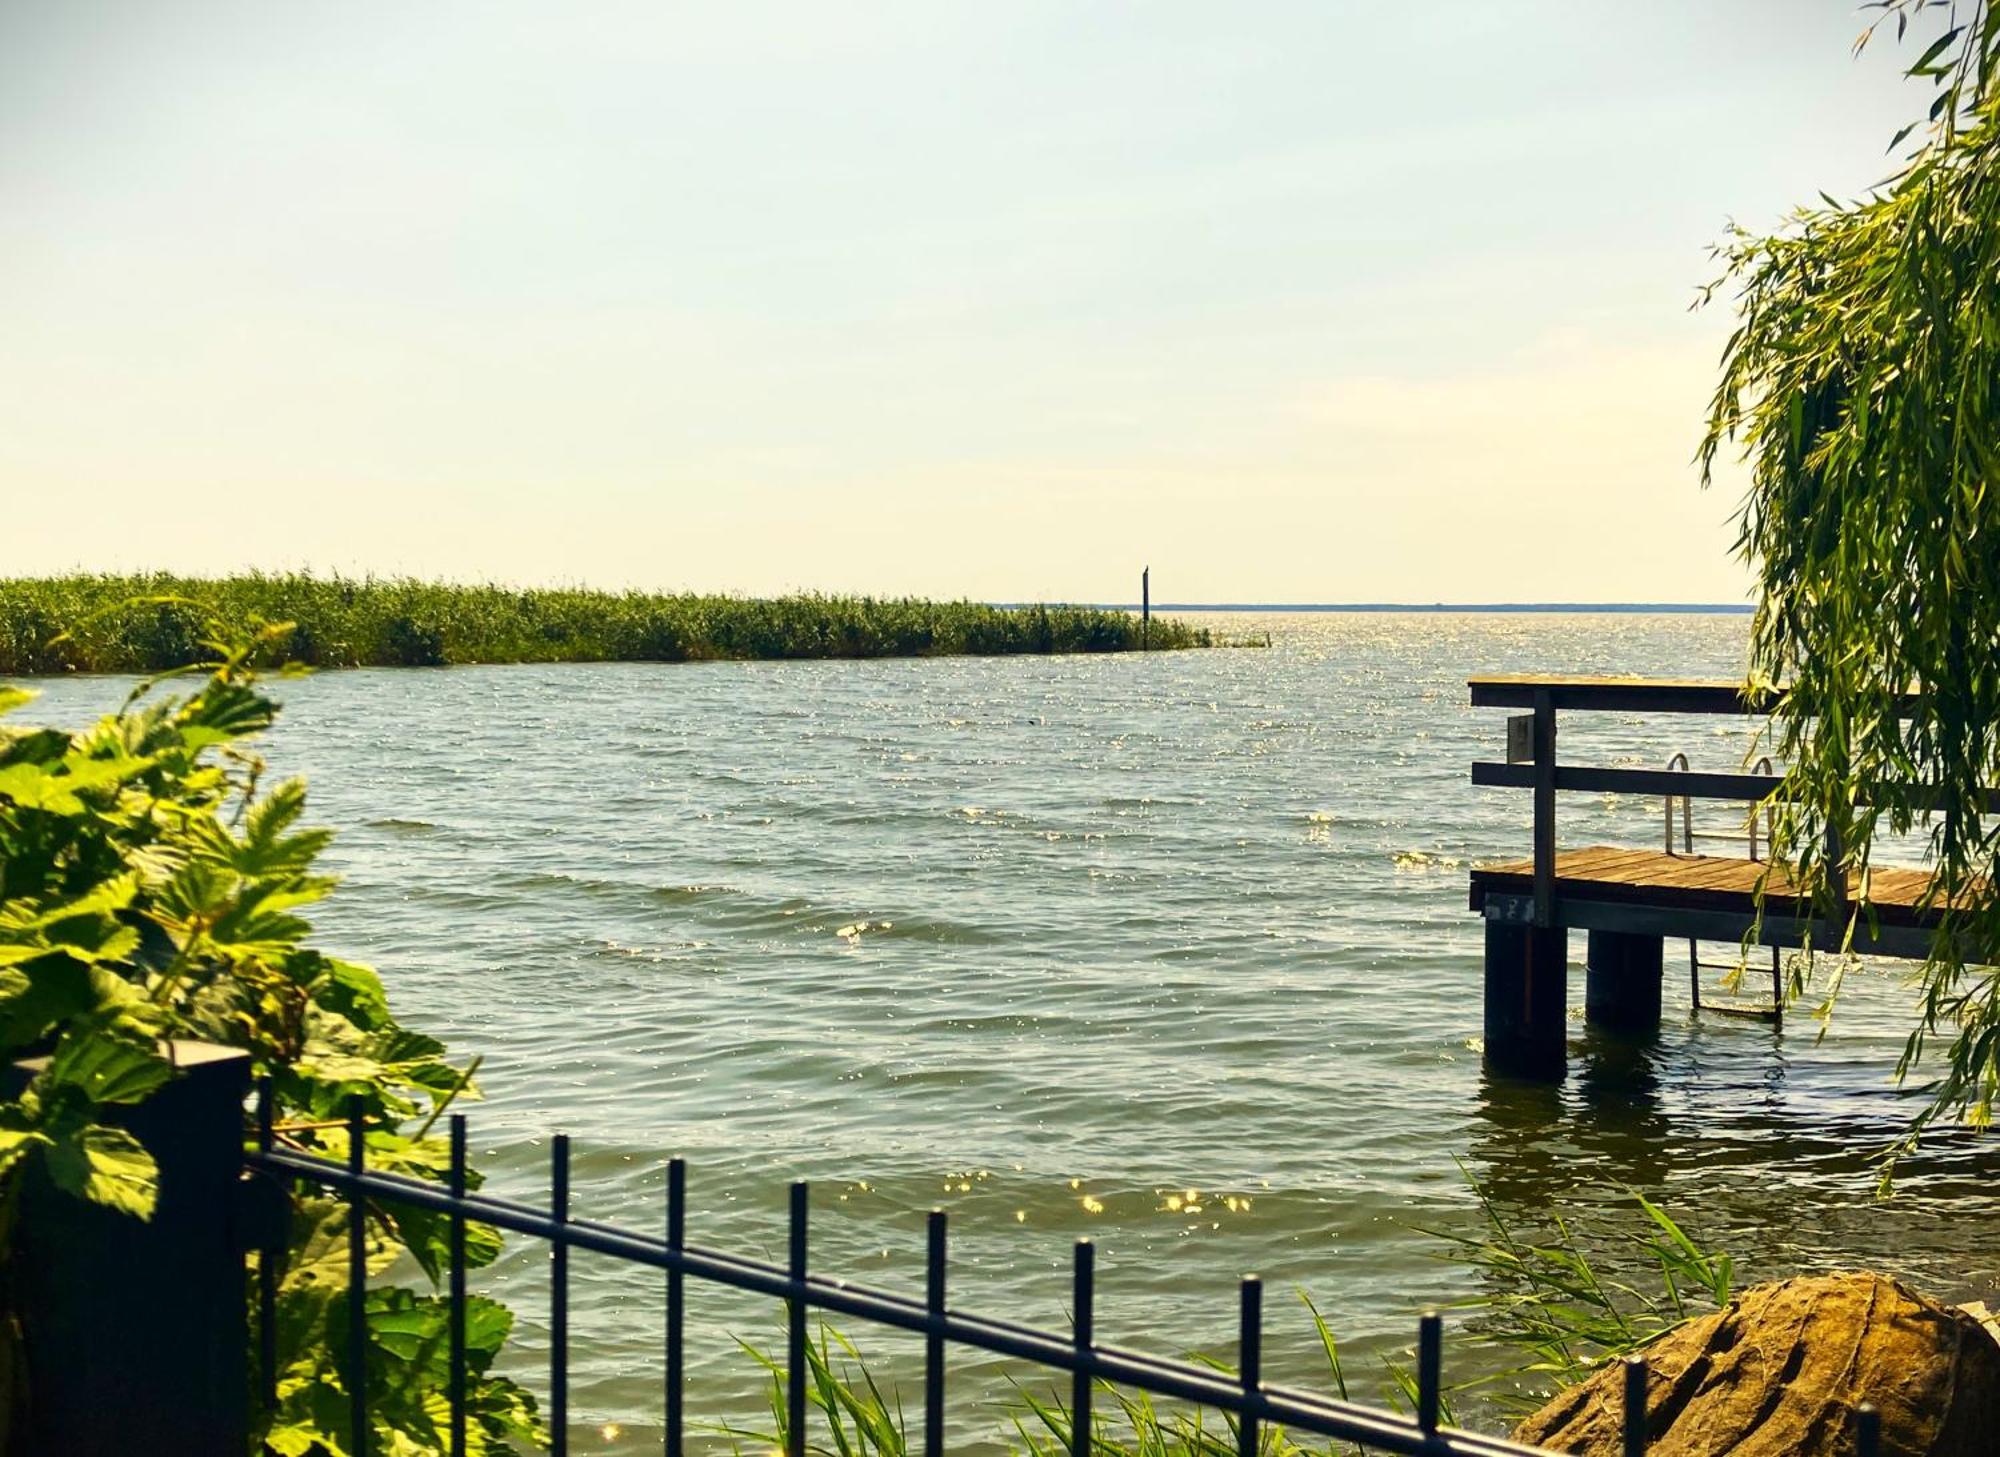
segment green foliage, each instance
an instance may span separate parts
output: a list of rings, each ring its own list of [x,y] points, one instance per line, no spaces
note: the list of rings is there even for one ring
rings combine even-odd
[[[1951,16],[1908,72],[1937,88],[1922,140],[1896,173],[1865,199],[1805,207],[1774,235],[1734,234],[1720,252],[1740,320],[1726,348],[1701,454],[1704,479],[1725,447],[1741,447],[1751,468],[1738,545],[1760,578],[1751,649],[1752,682],[1784,686],[1773,721],[1777,746],[1791,766],[1779,795],[1775,850],[1824,909],[1838,906],[1838,887],[1855,878],[1847,935],[1870,914],[1868,866],[1875,831],[1925,833],[1941,923],[1923,971],[1921,1008],[1897,1074],[1914,1070],[1933,1036],[1949,1040],[1950,1052],[1915,1129],[1943,1113],[1989,1123],[2000,1070],[2000,821],[1985,811],[1985,787],[2000,781],[2000,493],[1993,484],[2000,453],[2000,123],[1993,80],[2000,57],[2000,21],[1982,0],[1942,9],[1918,0],[1889,0],[1878,23]]]
[[[441,1179],[449,1151],[430,1129],[454,1097],[475,1095],[470,1069],[453,1067],[439,1041],[397,1024],[375,973],[312,948],[303,912],[333,886],[314,866],[330,835],[300,826],[306,791],[296,780],[267,787],[248,742],[272,722],[277,706],[261,692],[250,663],[286,634],[271,626],[223,649],[196,690],[183,698],[136,692],[122,710],[77,733],[0,726],[0,1053],[43,1060],[19,1099],[0,1104],[0,1229],[12,1229],[23,1174],[35,1159],[57,1188],[143,1219],[153,1211],[158,1173],[147,1150],[116,1124],[118,1107],[140,1101],[174,1075],[168,1039],[188,1037],[246,1049],[277,1090],[277,1134],[289,1147],[341,1160],[349,1137],[337,1120],[357,1101],[364,1111],[369,1165],[422,1178]],[[341,1380],[346,1332],[346,1206],[305,1190],[296,1195],[277,1324],[279,1406],[264,1436],[277,1453],[339,1456],[352,1448]],[[367,1293],[374,1451],[413,1454],[445,1450],[445,1307],[431,1295],[386,1286]],[[538,1444],[533,1399],[489,1368],[512,1323],[502,1307],[475,1300],[471,1313],[470,1450],[498,1454]],[[407,1254],[436,1282],[446,1231],[422,1211],[374,1206],[367,1211],[373,1276]],[[500,1250],[496,1231],[474,1226],[467,1240],[472,1264],[488,1263]],[[191,640],[212,654],[225,635],[200,624]],[[0,713],[23,707],[33,695],[0,687]]]
[[[1484,1233],[1423,1230],[1440,1241],[1439,1256],[1485,1277],[1488,1290],[1457,1307],[1478,1312],[1481,1333],[1523,1357],[1515,1366],[1441,1392],[1441,1417],[1446,1426],[1460,1425],[1453,1393],[1481,1392],[1503,1410],[1537,1408],[1553,1390],[1579,1381],[1682,1324],[1730,1303],[1736,1269],[1729,1254],[1701,1247],[1667,1211],[1634,1191],[1626,1196],[1643,1221],[1636,1228],[1610,1230],[1608,1243],[1629,1253],[1630,1278],[1607,1276],[1585,1255],[1572,1223],[1552,1214],[1547,1229],[1532,1238],[1513,1225],[1461,1165],[1482,1214]],[[882,1382],[849,1338],[822,1320],[806,1341],[808,1451],[832,1457],[905,1457],[910,1440],[898,1390]],[[1162,1409],[1151,1397],[1099,1381],[1092,1411],[1091,1451],[1105,1457],[1235,1457],[1241,1427],[1234,1418],[1195,1408]],[[1012,1450],[1030,1457],[1064,1457],[1076,1431],[1073,1412],[1061,1391],[1040,1392],[1016,1383],[1003,1412],[1013,1431]],[[738,1342],[769,1376],[769,1427],[719,1426],[736,1453],[786,1450],[786,1367],[773,1355],[748,1342]],[[1365,1449],[1301,1436],[1269,1423],[1259,1432],[1259,1452],[1270,1457],[1365,1457]],[[1337,1337],[1310,1296],[1299,1290],[1325,1358],[1328,1387],[1341,1401],[1353,1401]],[[1383,1361],[1386,1401],[1412,1413],[1417,1407],[1417,1380],[1411,1367],[1392,1359]],[[1226,1363],[1198,1354],[1190,1359],[1224,1374],[1233,1371]]]
[[[899,1398],[884,1395],[876,1377],[865,1368],[859,1351],[845,1336],[822,1319],[806,1339],[808,1414],[824,1428],[824,1437],[809,1440],[808,1450],[843,1457],[901,1457],[907,1450],[907,1430]],[[769,1404],[772,1426],[764,1431],[724,1424],[717,1429],[731,1441],[732,1452],[743,1452],[741,1442],[750,1441],[759,1452],[785,1451],[788,1428],[786,1369],[770,1354],[741,1339],[738,1345],[769,1374]]]
[[[1239,1420],[1233,1416],[1213,1415],[1201,1409],[1162,1411],[1149,1395],[1104,1385],[1092,1405],[1091,1449],[1108,1457],[1234,1457],[1239,1451]],[[1075,1417],[1068,1404],[1055,1394],[1044,1397],[1023,1390],[1018,1396],[1025,1410],[1013,1417],[1020,1451],[1033,1457],[1066,1457],[1075,1433]],[[1258,1451],[1266,1457],[1292,1457],[1316,1450],[1296,1445],[1282,1428],[1268,1425],[1258,1431]]]
[[[426,666],[468,663],[820,658],[1130,651],[1141,647],[1141,620],[1129,612],[1062,606],[1003,608],[985,604],[804,594],[774,599],[453,585],[412,580],[249,574],[220,579],[80,574],[53,578],[0,580],[0,674],[157,671],[183,667],[213,656],[205,621],[290,623],[286,654],[307,667]],[[1209,646],[1209,631],[1155,617],[1146,641],[1154,650]]]
[[[1461,1306],[1482,1311],[1486,1333],[1522,1354],[1521,1364],[1479,1384],[1497,1387],[1499,1404],[1533,1410],[1555,1390],[1585,1379],[1606,1363],[1632,1353],[1665,1332],[1731,1301],[1735,1266],[1729,1254],[1702,1249],[1665,1210],[1635,1192],[1628,1195],[1647,1221],[1641,1233],[1622,1233],[1619,1240],[1637,1253],[1639,1265],[1657,1273],[1656,1291],[1603,1274],[1585,1254],[1569,1221],[1555,1213],[1539,1239],[1521,1235],[1468,1175],[1487,1227],[1483,1235],[1429,1231],[1448,1245],[1447,1256],[1486,1275],[1489,1292]]]
[[[822,1319],[806,1340],[808,1421],[816,1428],[807,1438],[807,1451],[830,1457],[904,1457],[910,1446],[899,1392],[892,1386],[886,1391],[853,1342]],[[1099,1381],[1092,1413],[1091,1449],[1105,1457],[1234,1457],[1240,1450],[1238,1419],[1197,1409],[1163,1411],[1149,1395]],[[1075,1427],[1072,1410],[1059,1393],[1041,1394],[1017,1384],[1006,1414],[1015,1436],[1015,1450],[1029,1457],[1062,1457],[1070,1451]],[[771,1354],[749,1342],[738,1343],[769,1374],[770,1427],[759,1429],[725,1424],[717,1428],[736,1453],[785,1450],[789,1428],[786,1400],[786,1368]],[[1281,1426],[1266,1424],[1259,1432],[1259,1451],[1267,1457],[1353,1457],[1361,1450],[1330,1445],[1303,1446]],[[1343,1401],[1350,1398],[1335,1337],[1309,1296],[1301,1290],[1298,1297],[1311,1316],[1327,1362],[1333,1389]],[[1390,1361],[1387,1365],[1389,1397],[1414,1411],[1417,1385],[1410,1371]],[[1220,1361],[1197,1355],[1192,1359],[1224,1374],[1233,1369]],[[1441,1409],[1447,1425],[1454,1421],[1448,1400]]]

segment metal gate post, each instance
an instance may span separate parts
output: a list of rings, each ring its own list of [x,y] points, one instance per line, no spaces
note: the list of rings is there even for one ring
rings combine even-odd
[[[26,1355],[26,1390],[16,1392],[11,1452],[96,1457],[145,1452],[150,1457],[207,1457],[248,1452],[249,1378],[244,1248],[237,1229],[250,1058],[238,1049],[177,1041],[169,1046],[180,1072],[143,1103],[120,1109],[120,1123],[151,1151],[160,1175],[157,1208],[147,1221],[86,1202],[53,1186],[33,1161],[24,1180],[11,1265]],[[36,1070],[30,1062],[13,1068],[16,1084]]]

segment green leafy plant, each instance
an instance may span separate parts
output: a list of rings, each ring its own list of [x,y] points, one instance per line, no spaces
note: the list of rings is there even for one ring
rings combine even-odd
[[[312,946],[304,911],[334,885],[315,865],[331,834],[300,826],[307,799],[300,781],[268,785],[251,744],[277,714],[252,665],[286,638],[285,625],[265,625],[239,637],[206,629],[199,685],[179,698],[143,684],[117,712],[78,732],[0,726],[0,1051],[46,1059],[18,1098],[0,1105],[0,1230],[12,1229],[23,1173],[35,1159],[56,1187],[143,1220],[154,1210],[158,1175],[145,1148],[117,1125],[117,1109],[144,1098],[175,1075],[165,1039],[192,1038],[245,1049],[276,1090],[276,1135],[289,1147],[338,1160],[347,1153],[346,1110],[362,1108],[369,1165],[422,1178],[441,1179],[449,1151],[431,1129],[453,1099],[476,1095],[471,1068],[452,1065],[441,1042],[396,1022],[377,974]],[[352,1448],[343,1383],[347,1274],[344,1206],[308,1188],[295,1194],[278,1311],[278,1406],[257,1438],[278,1453],[341,1456]],[[411,1454],[444,1450],[445,1308],[434,1296],[387,1286],[367,1293],[370,1393],[375,1450]],[[490,1369],[512,1321],[503,1307],[476,1300],[471,1317],[470,1450],[500,1454],[540,1439],[533,1399]],[[369,1207],[369,1273],[380,1276],[404,1253],[436,1281],[446,1236],[438,1218],[412,1209]],[[500,1249],[496,1232],[476,1227],[467,1243],[471,1263],[488,1263]],[[21,709],[33,694],[0,687],[0,713]]]
[[[1984,1128],[2000,1086],[2000,824],[1987,808],[1986,788],[2000,781],[2000,548],[2000,492],[1993,489],[2000,438],[2000,117],[2000,19],[1985,1],[1882,0],[1861,45],[1887,25],[1942,23],[1907,73],[1935,89],[1926,119],[1896,134],[1891,151],[1917,132],[1915,147],[1867,197],[1844,203],[1826,196],[1768,236],[1737,230],[1719,251],[1724,275],[1708,293],[1731,289],[1737,314],[1699,454],[1705,481],[1724,450],[1741,449],[1750,466],[1738,547],[1759,578],[1749,666],[1752,685],[1777,688],[1774,741],[1790,767],[1778,794],[1774,855],[1824,911],[1841,919],[1844,947],[1870,916],[1870,854],[1877,830],[1924,834],[1933,877],[1925,908],[1937,912],[1916,1020],[1896,1073],[1907,1078],[1936,1037],[1949,1049],[1902,1150],[1933,1120],[1952,1113]]]

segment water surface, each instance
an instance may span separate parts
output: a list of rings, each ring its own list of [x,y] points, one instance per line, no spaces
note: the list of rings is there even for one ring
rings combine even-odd
[[[1227,615],[1211,619],[1228,635],[1271,632],[1271,649],[1092,658],[361,670],[287,683],[273,766],[311,776],[313,816],[343,829],[332,857],[347,883],[319,917],[323,943],[381,967],[403,1018],[486,1058],[474,1149],[501,1191],[539,1198],[552,1129],[575,1135],[578,1211],[655,1226],[669,1153],[691,1159],[692,1239],[778,1256],[787,1179],[815,1181],[814,1261],[868,1281],[918,1287],[924,1210],[952,1212],[954,1299],[970,1308],[1063,1324],[1072,1240],[1099,1242],[1103,1335],[1167,1351],[1231,1351],[1236,1276],[1258,1270],[1272,1289],[1267,1371],[1279,1379],[1318,1376],[1317,1345],[1289,1287],[1306,1287],[1350,1345],[1350,1376],[1372,1397],[1380,1358],[1408,1345],[1418,1308],[1464,1295],[1468,1279],[1416,1225],[1468,1226],[1460,1163],[1506,1207],[1637,1229],[1615,1206],[1629,1187],[1668,1205],[1755,1276],[1868,1263],[1958,1299],[1996,1287],[1993,1159],[1954,1139],[1909,1169],[1893,1204],[1876,1201],[1871,1159],[1913,1109],[1888,1080],[1912,998],[1892,966],[1857,974],[1823,1041],[1809,1016],[1772,1027],[1688,1013],[1683,953],[1671,947],[1666,1027],[1650,1051],[1597,1041],[1575,1020],[1571,1078],[1558,1090],[1496,1085],[1479,1068],[1480,923],[1465,910],[1467,864],[1527,853],[1528,796],[1469,787],[1467,763],[1502,756],[1502,715],[1465,707],[1469,673],[1536,670],[1735,676],[1745,619],[1670,615]],[[657,1440],[660,1291],[647,1274],[582,1258],[576,1267],[573,1407],[591,1450],[637,1450]],[[1684,748],[1698,769],[1740,766],[1742,722],[1566,716],[1565,758],[1649,766]],[[691,1375],[703,1417],[744,1410],[758,1383],[724,1332],[770,1343],[774,1311],[695,1286],[702,1341]],[[522,1312],[517,1362],[538,1387],[546,1256],[521,1246],[484,1283]],[[1654,843],[1658,801],[1567,797],[1564,841]],[[53,718],[115,706],[118,684],[82,678],[48,685]],[[977,1375],[952,1390],[966,1448],[996,1420]],[[1451,1341],[1450,1375],[1492,1364],[1470,1341]],[[904,1354],[906,1344],[854,1332],[871,1353]]]

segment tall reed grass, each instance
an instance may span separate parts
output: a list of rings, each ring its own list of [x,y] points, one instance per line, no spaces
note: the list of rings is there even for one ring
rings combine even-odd
[[[1481,1288],[1453,1305],[1474,1315],[1473,1336],[1514,1357],[1505,1367],[1447,1386],[1440,1396],[1444,1424],[1509,1425],[1552,1395],[1702,1314],[1728,1306],[1734,1294],[1735,1264],[1727,1253],[1702,1246],[1664,1210],[1633,1190],[1624,1193],[1640,1217],[1593,1231],[1589,1243],[1602,1246],[1623,1275],[1593,1263],[1572,1223],[1551,1210],[1528,1226],[1503,1212],[1467,1172],[1485,1226],[1482,1231],[1430,1230],[1439,1258],[1468,1269]],[[909,1457],[913,1443],[899,1388],[845,1334],[822,1320],[806,1339],[808,1452],[836,1457]],[[1231,1416],[1157,1403],[1147,1395],[1099,1382],[1102,1400],[1092,1403],[1089,1449],[1097,1457],[1234,1457],[1241,1449],[1239,1426]],[[1074,1449],[1075,1417],[1060,1391],[1017,1382],[993,1411],[997,1436],[1016,1457],[1062,1457]],[[1376,1401],[1409,1414],[1418,1408],[1418,1380],[1410,1364],[1385,1356],[1376,1377],[1380,1398],[1353,1390],[1336,1335],[1311,1297],[1298,1290],[1325,1360],[1323,1391],[1344,1401]],[[746,1340],[739,1343],[768,1376],[768,1424],[718,1426],[736,1457],[757,1457],[787,1448],[786,1369],[778,1356]],[[1266,1425],[1259,1432],[1259,1457],[1368,1457],[1367,1449]],[[1228,1374],[1228,1363],[1196,1352],[1190,1359]]]
[[[913,1442],[899,1389],[870,1369],[860,1349],[843,1333],[823,1320],[807,1333],[806,1450],[820,1457],[909,1457],[922,1441]],[[1104,1400],[1091,1410],[1089,1446],[1095,1457],[1237,1457],[1241,1447],[1238,1418],[1162,1405],[1146,1394],[1095,1382]],[[998,1420],[995,1434],[1017,1457],[1064,1457],[1073,1451],[1076,1417],[1059,1391],[1040,1392],[1017,1381],[993,1414]],[[769,1426],[718,1425],[715,1429],[736,1457],[759,1457],[787,1450],[786,1370],[777,1356],[748,1341],[738,1343],[768,1375]],[[1259,1432],[1259,1457],[1368,1457],[1358,1446],[1308,1438],[1306,1446],[1281,1426],[1266,1424]],[[1336,1339],[1310,1298],[1300,1292],[1328,1362],[1329,1392],[1350,1400]],[[1392,1364],[1392,1399],[1409,1389],[1408,1407],[1414,1410],[1414,1377]],[[1198,1356],[1194,1360],[1227,1375],[1233,1371],[1226,1363]]]
[[[210,621],[293,623],[286,655],[311,667],[430,666],[477,663],[823,658],[1131,651],[1141,647],[1141,620],[1132,612],[1071,606],[998,607],[980,603],[804,594],[773,598],[464,585],[416,580],[254,573],[211,579],[166,575],[74,575],[0,580],[0,675],[160,671],[212,658],[204,643]],[[1208,630],[1156,617],[1144,644],[1158,650],[1210,646]]]

